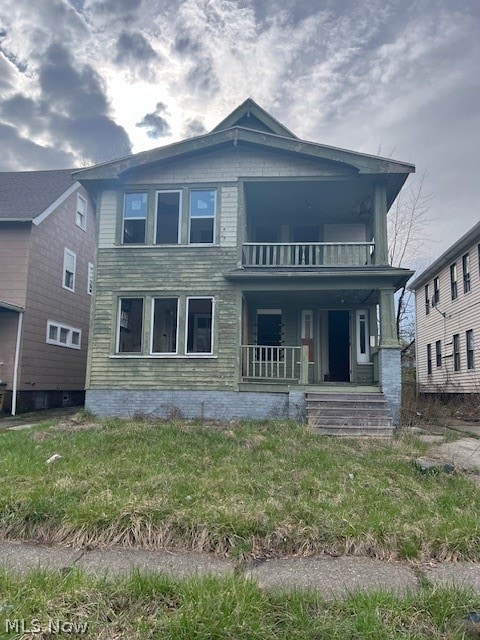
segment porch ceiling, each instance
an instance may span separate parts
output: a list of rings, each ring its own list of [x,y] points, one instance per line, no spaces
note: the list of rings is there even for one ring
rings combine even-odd
[[[343,289],[345,290],[303,291],[285,291],[281,292],[249,291],[244,291],[244,295],[247,302],[252,305],[261,308],[275,308],[287,303],[290,305],[305,309],[317,308],[339,309],[346,308],[350,306],[357,306],[377,304],[379,301],[378,290],[371,289],[353,290]]]

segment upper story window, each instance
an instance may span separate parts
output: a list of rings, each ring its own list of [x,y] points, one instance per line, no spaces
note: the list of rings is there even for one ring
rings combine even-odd
[[[457,280],[457,270],[456,263],[455,263],[450,266],[450,275],[451,295],[451,299],[454,300],[456,299],[458,295]]]
[[[147,192],[136,192],[132,193],[126,193],[124,197],[123,226],[123,235],[122,242],[125,244],[135,243],[136,244],[141,244],[145,243],[146,231],[146,222],[148,206],[148,196]]]
[[[178,244],[180,241],[182,192],[178,190],[157,191],[155,226],[154,236],[156,244]]]
[[[215,235],[216,199],[216,189],[210,189],[208,190],[191,190],[190,195],[189,216],[190,214],[189,241],[190,244],[213,244]]]
[[[77,255],[68,249],[64,248],[64,254],[63,271],[62,284],[63,288],[67,289],[73,292],[75,287],[76,256]]]
[[[434,290],[433,297],[433,301],[432,301],[434,306],[438,305],[438,304],[440,300],[439,277],[435,277],[433,282]]]
[[[76,217],[76,225],[82,229],[86,231],[87,211],[87,203],[86,199],[79,194],[77,194]]]
[[[53,344],[58,346],[62,346],[75,349],[81,349],[81,330],[57,323],[49,320],[47,323],[47,329],[46,342],[49,344]]]
[[[464,293],[468,293],[471,289],[470,266],[469,254],[468,253],[462,256],[462,262],[463,287]]]
[[[428,283],[425,287],[424,291],[425,293],[425,311],[426,315],[428,315],[430,311],[430,305],[429,290],[429,286]]]

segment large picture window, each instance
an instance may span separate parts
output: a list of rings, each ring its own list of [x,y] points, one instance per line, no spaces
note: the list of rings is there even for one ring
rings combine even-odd
[[[161,191],[157,192],[156,214],[155,223],[155,244],[178,244],[180,240],[181,199],[181,191],[172,191]]]
[[[190,204],[189,208],[190,214],[190,219],[189,242],[192,244],[214,244],[215,230],[216,202],[216,189],[208,190],[190,190]]]
[[[123,243],[128,244],[141,244],[145,243],[146,231],[146,223],[148,204],[148,196],[147,192],[135,192],[133,193],[126,193],[124,197],[123,228]]]
[[[187,321],[186,350],[187,354],[211,354],[213,350],[212,338],[213,334],[213,298],[187,298]]]
[[[117,352],[122,353],[142,353],[143,317],[143,298],[122,298],[119,302],[117,336]]]
[[[178,298],[156,298],[153,305],[152,337],[151,352],[154,354],[177,354],[178,316]]]

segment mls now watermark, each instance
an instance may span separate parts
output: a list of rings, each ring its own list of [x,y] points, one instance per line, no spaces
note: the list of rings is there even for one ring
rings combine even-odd
[[[23,634],[27,633],[34,634],[47,632],[51,634],[76,634],[80,635],[88,632],[88,622],[74,622],[57,619],[49,619],[46,623],[42,623],[39,619],[33,619],[29,620],[28,619],[5,619],[5,633],[12,633]]]

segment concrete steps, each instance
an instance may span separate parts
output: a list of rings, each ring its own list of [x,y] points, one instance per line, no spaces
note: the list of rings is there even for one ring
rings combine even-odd
[[[323,435],[332,435],[348,437],[392,437],[394,430],[386,400],[382,393],[376,392],[359,393],[347,391],[343,393],[319,392],[306,392],[306,413],[309,426],[315,433]]]

